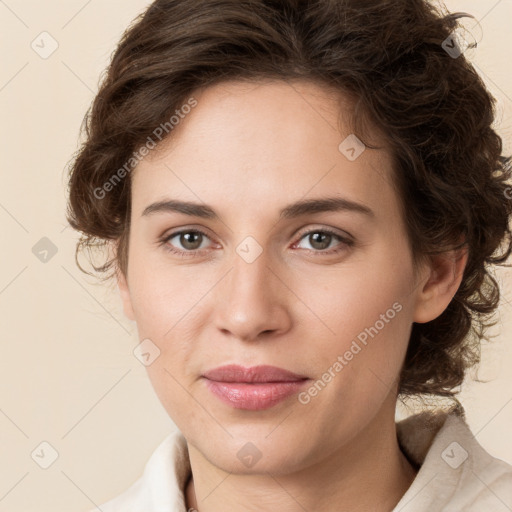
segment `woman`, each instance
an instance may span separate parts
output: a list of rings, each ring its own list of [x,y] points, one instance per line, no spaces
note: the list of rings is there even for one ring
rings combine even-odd
[[[457,16],[441,14],[423,0],[336,1],[206,0],[158,0],[124,33],[86,122],[86,140],[71,168],[68,219],[84,235],[78,249],[104,243],[110,258],[95,270],[117,279],[126,316],[136,322],[140,342],[134,353],[146,366],[157,396],[180,431],[164,440],[149,461],[143,476],[123,494],[100,506],[103,511],[341,511],[511,510],[512,504],[512,467],[486,453],[472,436],[455,395],[467,369],[478,362],[479,346],[500,296],[489,266],[505,263],[511,251],[507,181],[511,176],[500,138],[492,128],[494,100],[464,56],[465,45],[457,31]],[[452,409],[419,414],[395,424],[397,399],[428,395],[454,398]]]

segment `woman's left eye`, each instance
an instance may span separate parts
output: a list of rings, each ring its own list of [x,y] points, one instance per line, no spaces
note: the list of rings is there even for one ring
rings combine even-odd
[[[322,254],[338,253],[348,246],[351,247],[354,243],[351,239],[342,236],[332,231],[324,229],[316,229],[303,234],[300,240],[307,240],[310,245],[313,249],[306,248],[307,250],[316,252]],[[336,240],[339,242],[334,247],[334,249],[329,249],[332,247],[331,243]]]
[[[305,233],[300,237],[299,242],[294,243],[294,247],[298,247],[319,254],[328,254],[340,252],[347,247],[351,247],[354,243],[351,239],[342,236],[330,230],[324,229],[316,229]],[[206,248],[204,242],[210,239],[207,234],[199,230],[185,230],[173,233],[163,238],[161,242],[167,251],[183,256],[192,256]],[[307,240],[312,248],[300,247],[301,241]],[[338,242],[332,250],[332,243],[337,240]],[[176,243],[180,243],[181,249],[175,246]],[[176,238],[175,242],[170,242]]]

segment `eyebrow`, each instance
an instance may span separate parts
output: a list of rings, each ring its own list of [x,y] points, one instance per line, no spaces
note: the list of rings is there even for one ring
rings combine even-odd
[[[375,214],[370,208],[360,203],[356,202],[340,197],[329,197],[325,198],[302,200],[288,205],[280,211],[279,215],[280,219],[289,219],[298,217],[304,215],[325,212],[349,211],[359,213],[374,218]],[[151,214],[173,212],[208,219],[218,220],[220,218],[213,208],[208,205],[186,201],[172,200],[165,200],[153,203],[144,209],[142,216],[150,216]]]

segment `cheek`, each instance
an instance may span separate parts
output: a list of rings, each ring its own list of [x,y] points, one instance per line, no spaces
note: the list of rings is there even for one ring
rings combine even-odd
[[[316,337],[314,351],[310,352],[308,359],[321,381],[317,387],[322,390],[320,394],[337,407],[343,407],[349,404],[357,408],[372,404],[376,405],[389,393],[399,374],[408,343],[412,320],[412,271],[408,261],[398,263],[387,263],[397,261],[383,256],[364,268],[356,268],[332,273],[330,286],[319,288],[310,298],[322,322],[310,315],[309,328],[312,337],[315,330],[312,326],[316,323],[320,332],[325,334]]]
[[[159,348],[161,354],[146,369],[151,384],[158,398],[166,411],[179,428],[184,428],[192,422],[203,424],[205,420],[199,407],[192,401],[191,397],[197,385],[197,378],[196,363],[194,359],[194,350],[198,350],[191,341],[188,335],[178,329],[179,325],[165,336],[146,336],[154,341]],[[143,330],[147,333],[160,332],[168,330],[168,324],[160,321],[156,326],[146,318],[143,328],[139,327],[139,333]]]
[[[179,429],[187,433],[190,429],[190,425],[194,425],[198,428],[208,429],[208,417],[200,403],[195,401],[192,397],[191,392],[191,383],[187,381],[172,367],[164,357],[160,357],[161,361],[165,360],[165,364],[154,362],[151,366],[147,368],[148,376],[155,393],[166,412]]]
[[[301,409],[308,418],[316,418],[323,427],[326,437],[344,436],[351,432],[355,433],[375,416],[387,400],[392,400],[409,338],[409,326],[406,318],[407,312],[403,309],[397,312],[390,308],[389,318],[396,313],[389,323],[377,323],[374,319],[366,323],[347,317],[347,322],[336,324],[338,336],[330,341],[318,339],[315,350],[308,359],[314,363],[315,378],[311,385],[300,398]],[[352,335],[345,335],[342,329],[350,322]],[[384,305],[389,306],[385,300]]]
[[[199,277],[196,268],[183,266],[171,270],[168,265],[156,264],[149,259],[145,259],[145,263],[137,266],[137,259],[134,259],[132,267],[130,291],[136,321],[141,336],[163,340],[173,336],[173,332],[189,329],[193,322],[194,313],[203,296],[213,284],[211,276],[205,275],[205,279]]]
[[[336,344],[336,350],[342,350],[345,344],[360,334],[363,339],[365,330],[376,327],[384,339],[407,316],[404,312],[408,310],[408,306],[412,299],[412,271],[409,260],[397,261],[395,252],[387,254],[383,251],[372,251],[369,257],[365,256],[353,261],[349,264],[328,270],[324,268],[317,271],[310,271],[305,277],[301,276],[294,284],[294,290],[308,308],[305,316],[312,330],[314,323],[318,324],[320,339],[329,339],[327,345]]]

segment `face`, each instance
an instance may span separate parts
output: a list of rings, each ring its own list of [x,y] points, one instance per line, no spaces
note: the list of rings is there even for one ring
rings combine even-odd
[[[127,276],[119,279],[126,314],[136,321],[140,340],[149,339],[161,353],[146,369],[159,399],[188,442],[218,467],[234,472],[288,472],[317,462],[334,450],[344,448],[362,430],[384,414],[394,415],[396,384],[418,308],[418,288],[414,280],[412,261],[396,193],[391,184],[392,164],[387,150],[364,149],[351,135],[350,128],[337,120],[348,117],[348,103],[331,91],[307,82],[246,84],[231,81],[194,93],[198,105],[175,127],[172,139],[138,165],[133,174],[131,227]],[[229,373],[224,384],[203,377],[207,372],[225,365],[255,366],[270,365],[303,377],[283,384],[283,376],[259,375],[267,384],[232,383],[236,378]],[[251,442],[263,456],[252,469],[243,463],[239,450]]]

